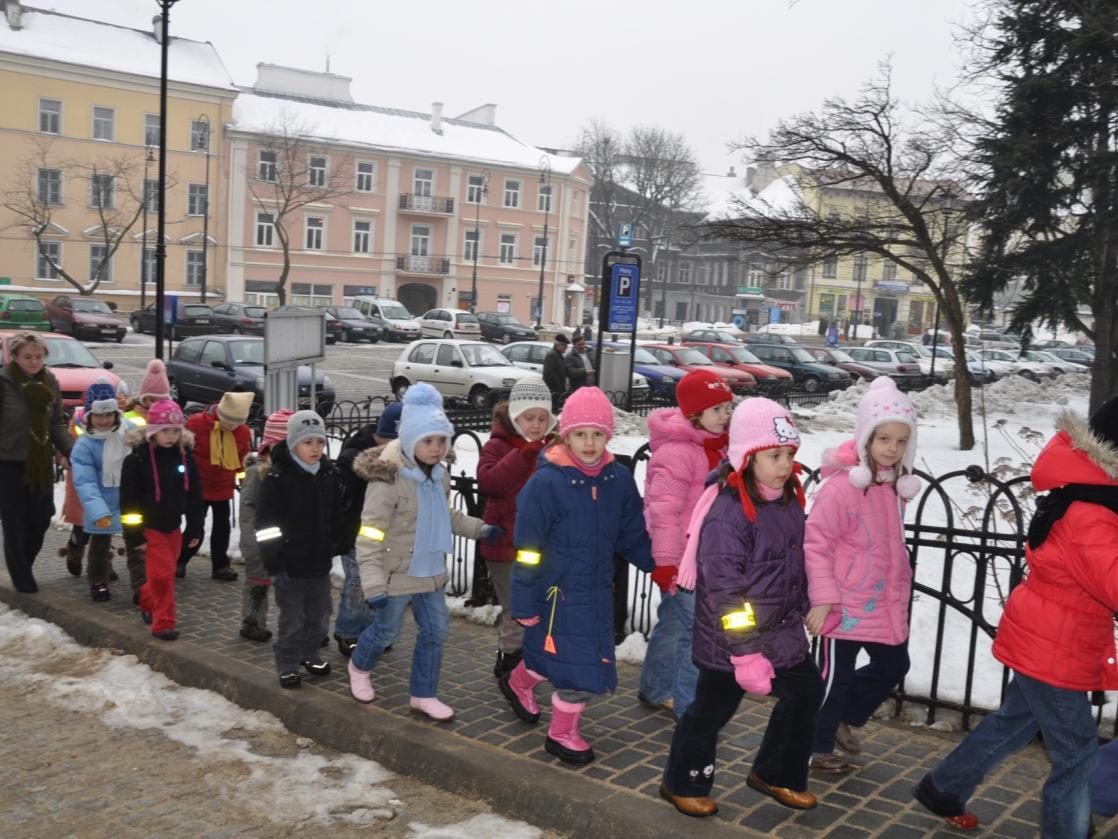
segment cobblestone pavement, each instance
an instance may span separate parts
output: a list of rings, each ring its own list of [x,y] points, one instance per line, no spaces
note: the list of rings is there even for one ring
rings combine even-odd
[[[810,789],[821,799],[818,808],[803,813],[784,808],[745,786],[753,753],[760,741],[769,708],[768,701],[747,697],[735,719],[722,732],[715,792],[721,825],[740,828],[744,834],[789,837],[943,837],[959,835],[917,806],[910,795],[915,782],[957,742],[958,736],[886,721],[871,721],[862,732],[864,754],[852,760],[861,768],[854,774],[833,778],[811,778]],[[441,728],[448,749],[492,747],[530,772],[537,763],[560,765],[543,751],[544,723],[533,728],[518,721],[496,689],[491,672],[495,630],[453,618],[444,661],[439,696],[457,710],[455,721]],[[617,694],[594,701],[586,712],[584,732],[599,758],[587,767],[567,770],[601,786],[603,793],[635,791],[667,825],[677,815],[656,795],[674,723],[667,715],[637,704],[638,666],[621,663]],[[204,557],[192,562],[187,578],[177,583],[180,636],[173,653],[201,652],[233,657],[244,667],[275,677],[270,645],[251,643],[238,638],[240,582],[225,585],[211,580]],[[1033,745],[1004,763],[984,784],[970,806],[983,822],[982,837],[1031,837],[1037,835],[1040,789],[1049,767],[1042,749]],[[44,598],[67,612],[107,616],[140,632],[140,619],[122,583],[117,583],[111,603],[91,604],[84,581],[69,577],[55,551],[64,534],[52,531],[35,570]],[[409,619],[402,637],[382,660],[374,674],[378,707],[401,717],[407,717],[407,686],[414,627]],[[333,675],[291,693],[300,703],[322,693],[348,698],[343,659],[332,646],[326,655],[334,666]],[[701,824],[680,818],[680,829],[701,835]],[[532,820],[531,812],[503,814]],[[123,574],[123,560],[115,561]]]

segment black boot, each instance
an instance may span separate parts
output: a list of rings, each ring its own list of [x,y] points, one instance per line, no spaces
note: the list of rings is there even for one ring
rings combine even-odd
[[[495,677],[499,679],[513,670],[522,659],[522,651],[518,650],[510,653],[497,652],[496,661],[493,671]]]
[[[350,637],[344,637],[335,633],[334,637],[340,654],[347,658],[351,656],[353,651],[357,645],[357,639]]]

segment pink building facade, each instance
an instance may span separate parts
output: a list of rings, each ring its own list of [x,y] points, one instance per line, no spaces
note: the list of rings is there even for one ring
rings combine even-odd
[[[273,305],[282,262],[277,216],[290,240],[291,268],[286,286],[289,304],[339,305],[360,294],[399,299],[415,316],[435,307],[470,308],[476,267],[476,311],[510,312],[525,322],[535,321],[543,261],[543,323],[578,324],[587,301],[581,279],[585,249],[590,178],[580,158],[546,153],[515,139],[495,125],[495,106],[488,104],[455,118],[444,117],[439,102],[426,114],[353,103],[347,77],[260,64],[256,86],[239,94],[225,138],[229,189],[226,299]],[[288,158],[289,184],[271,168]]]

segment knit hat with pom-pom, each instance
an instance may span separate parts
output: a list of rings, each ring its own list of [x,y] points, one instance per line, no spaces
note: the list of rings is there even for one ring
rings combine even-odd
[[[786,446],[798,449],[800,445],[800,436],[788,409],[776,402],[762,397],[754,397],[743,400],[735,410],[730,421],[728,453],[729,461],[734,470],[743,470],[746,458],[759,451]]]
[[[560,434],[564,437],[576,428],[589,427],[603,431],[609,440],[614,435],[615,423],[613,406],[603,391],[596,387],[580,387],[565,402],[561,413],[559,427]]]
[[[906,474],[897,479],[896,487],[898,494],[907,499],[915,497],[920,487],[920,481],[912,474],[914,466],[917,443],[916,411],[910,399],[898,390],[894,381],[887,376],[880,376],[873,381],[859,403],[855,424],[855,446],[859,463],[850,470],[850,480],[853,485],[863,489],[870,486],[874,478],[868,454],[869,443],[875,429],[882,424],[892,422],[904,424],[909,428],[910,436],[901,464]]]
[[[414,450],[417,443],[425,437],[434,436],[453,437],[454,429],[443,408],[443,397],[433,386],[422,382],[410,386],[403,397],[403,408],[399,428],[399,438],[405,459],[410,463],[414,463]]]
[[[170,387],[163,360],[153,359],[148,363],[147,370],[141,382],[138,398],[141,402],[147,397],[153,397],[157,399],[170,399]]]

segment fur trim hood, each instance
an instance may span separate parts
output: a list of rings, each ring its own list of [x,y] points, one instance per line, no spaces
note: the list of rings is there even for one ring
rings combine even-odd
[[[396,438],[385,445],[366,449],[354,458],[352,466],[353,474],[370,483],[376,481],[390,483],[395,482],[398,470],[406,465],[400,440]],[[456,459],[454,448],[449,448],[443,462],[449,472]]]
[[[146,445],[147,439],[143,429],[137,428],[132,428],[126,431],[125,438],[126,444],[133,449],[139,449]],[[183,428],[181,433],[180,442],[180,446],[188,451],[193,448],[195,440],[193,432]]]
[[[1118,449],[1112,444],[1102,439],[1091,430],[1088,421],[1083,417],[1071,410],[1064,410],[1057,417],[1056,426],[1057,430],[1066,434],[1072,448],[1084,454],[1094,464],[1105,473],[1106,477],[1112,481],[1118,481]]]

